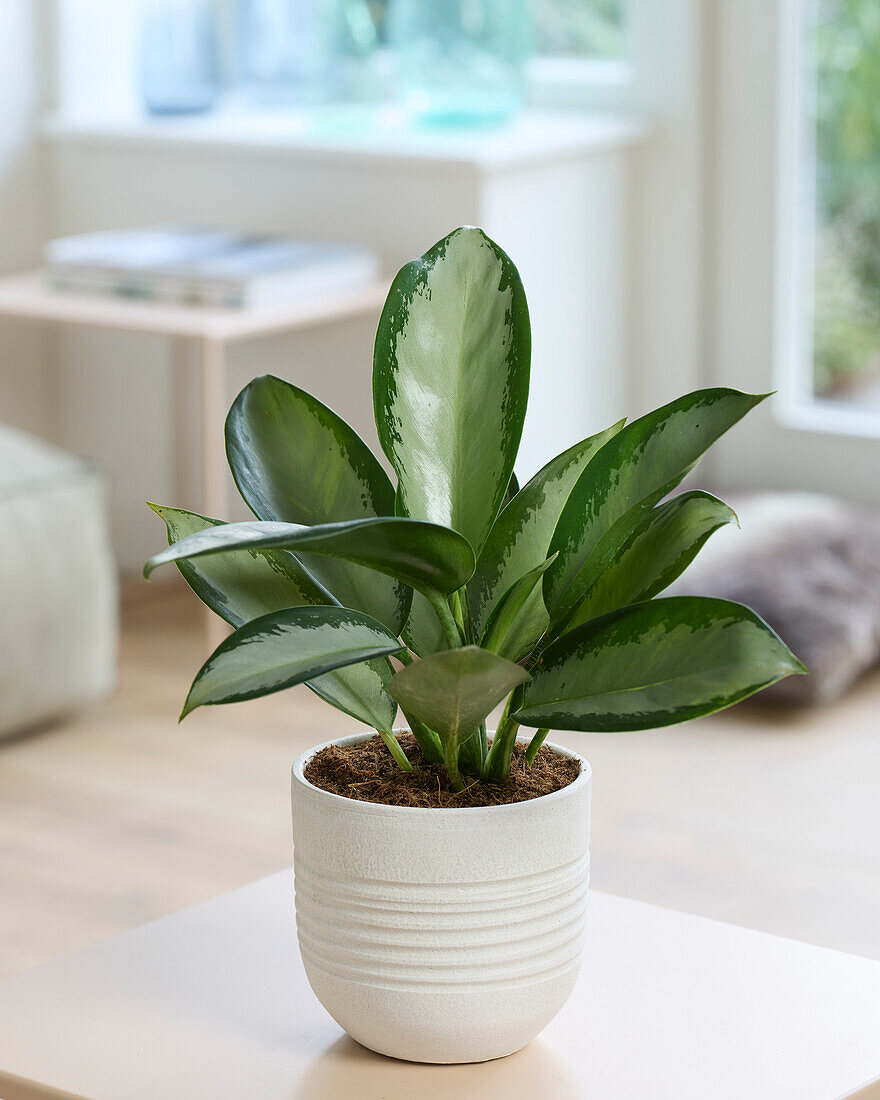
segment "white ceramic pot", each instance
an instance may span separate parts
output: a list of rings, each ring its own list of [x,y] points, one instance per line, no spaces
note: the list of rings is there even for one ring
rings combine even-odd
[[[430,809],[389,806],[348,799],[313,786],[302,773],[319,746],[300,756],[293,765],[292,794],[297,932],[306,972],[317,998],[352,1038],[375,1051],[410,1061],[444,1063],[485,1061],[513,1053],[534,1038],[557,1013],[572,991],[580,962],[585,925],[589,864],[590,767],[581,757],[578,779],[560,791],[529,801],[486,808]],[[370,734],[338,739],[337,744],[354,744]],[[558,746],[549,746],[568,756],[576,755]]]

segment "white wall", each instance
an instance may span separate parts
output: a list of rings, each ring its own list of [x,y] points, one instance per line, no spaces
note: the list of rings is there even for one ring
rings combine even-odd
[[[633,79],[629,86],[617,89],[618,108],[647,120],[647,137],[636,149],[629,194],[631,203],[626,235],[627,249],[626,328],[619,338],[629,347],[625,359],[631,369],[624,385],[628,413],[631,418],[709,382],[706,351],[711,327],[707,279],[710,268],[706,219],[706,186],[712,166],[706,149],[711,121],[711,15],[722,0],[628,0],[627,6]]]
[[[40,110],[38,5],[32,0],[1,0],[0,5],[0,273],[35,265],[39,257],[42,226],[42,175],[34,126]],[[30,326],[0,320],[0,422],[7,421],[46,436],[52,430],[42,336]]]

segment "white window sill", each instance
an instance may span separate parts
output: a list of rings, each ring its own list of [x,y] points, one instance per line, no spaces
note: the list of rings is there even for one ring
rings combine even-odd
[[[791,429],[819,434],[848,436],[869,439],[880,439],[880,408],[869,409],[853,404],[817,399],[806,399],[798,402],[780,403],[776,413],[780,423]]]
[[[645,120],[630,116],[579,112],[524,110],[505,126],[489,129],[418,129],[408,123],[398,108],[381,106],[298,111],[251,111],[229,108],[197,116],[160,119],[143,114],[96,117],[46,116],[41,127],[44,138],[54,144],[80,144],[257,153],[294,159],[396,163],[434,171],[445,168],[492,172],[628,147],[642,140],[649,131]]]
[[[537,56],[530,61],[528,70],[530,103],[547,108],[621,111],[634,101],[635,70],[632,62],[624,59],[588,59],[565,57],[545,57]]]

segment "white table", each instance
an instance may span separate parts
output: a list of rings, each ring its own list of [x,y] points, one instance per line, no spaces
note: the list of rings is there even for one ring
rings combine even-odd
[[[219,309],[177,306],[105,296],[56,291],[50,287],[44,271],[33,271],[0,279],[0,316],[49,323],[103,328],[166,336],[171,340],[174,374],[180,386],[188,360],[188,350],[194,347],[199,365],[203,472],[202,511],[210,517],[226,517],[224,424],[227,408],[225,353],[227,345],[236,341],[326,323],[367,313],[378,314],[387,293],[388,282],[379,281],[319,296],[239,309]],[[208,639],[213,647],[227,631],[221,621],[208,612]]]
[[[586,957],[579,982],[570,1002],[540,1038],[512,1057],[483,1065],[440,1067],[398,1062],[370,1053],[345,1037],[312,996],[299,960],[293,924],[291,874],[284,872],[212,901],[0,982],[0,1095],[6,1100],[47,1100],[64,1096],[100,1100],[407,1100],[451,1097],[557,1100],[827,1100],[848,1095],[877,1100],[880,1088],[880,963],[608,895],[593,894]]]
[[[223,427],[226,413],[225,374],[225,346],[239,340],[297,329],[378,311],[387,293],[388,283],[380,281],[311,298],[297,298],[292,301],[237,309],[218,309],[176,306],[105,296],[55,291],[49,286],[44,271],[34,271],[0,279],[0,316],[50,323],[95,327],[167,336],[171,339],[176,364],[183,364],[188,346],[197,350],[200,371],[204,476],[204,507],[206,514],[222,519],[225,506],[224,494],[225,458]]]

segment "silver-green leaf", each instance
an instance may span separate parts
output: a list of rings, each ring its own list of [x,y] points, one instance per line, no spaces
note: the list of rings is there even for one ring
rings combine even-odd
[[[269,375],[256,378],[236,397],[226,420],[226,446],[230,467],[242,497],[259,520],[296,523],[311,526],[394,514],[395,492],[388,475],[359,435],[340,417],[314,397],[282,379]],[[302,559],[311,574],[343,605],[371,614],[398,634],[409,610],[409,592],[405,586],[348,561],[306,554]]]
[[[143,569],[146,577],[161,564],[231,550],[276,548],[326,555],[353,562],[392,576],[417,589],[448,593],[462,586],[472,575],[474,564],[473,551],[465,539],[455,532],[430,523],[399,517],[380,517],[369,519],[309,527],[286,523],[250,521],[215,527],[190,535],[150,558]]]
[[[730,601],[698,597],[668,597],[624,608],[578,627],[554,642],[538,661],[514,718],[521,724],[532,727],[590,731],[640,730],[675,724],[724,709],[788,675],[807,671],[770,627],[751,609]]]
[[[601,557],[607,556],[629,539],[645,514],[685,477],[708,447],[767,395],[750,395],[731,389],[717,388],[697,391],[678,399],[627,425],[603,446],[578,479],[562,511],[548,550],[559,555],[543,579],[544,602],[555,626],[569,621],[593,581],[592,565],[601,542]]]
[[[209,608],[236,627],[268,613],[290,607],[336,604],[335,598],[318,584],[294,555],[284,550],[249,550],[245,549],[207,555],[194,559],[179,559],[176,564],[184,578],[196,594]],[[387,732],[393,728],[397,705],[386,689],[393,672],[387,658],[377,658],[329,672],[307,682],[307,686],[328,703],[366,725]],[[220,521],[166,506],[150,505],[165,522],[171,543],[194,533],[222,525]]]
[[[444,525],[465,535],[478,554],[508,490],[524,421],[529,385],[530,331],[526,298],[518,273],[508,256],[478,228],[463,227],[450,234],[419,258],[404,266],[395,278],[380,319],[375,344],[373,374],[374,411],[380,442],[398,477],[398,512]]]
[[[345,666],[399,652],[404,647],[378,621],[362,613],[343,608],[318,606],[294,608],[270,613],[243,625],[220,644],[198,672],[188,695],[181,716],[185,716],[197,707],[242,701],[267,695],[316,678]]]
[[[606,442],[624,426],[623,419],[611,427],[576,444],[551,460],[519,491],[515,494],[496,519],[478,560],[474,576],[468,584],[467,596],[475,632],[480,637],[495,607],[511,586],[546,560],[551,539],[568,496],[586,466]]]
[[[289,551],[274,549],[239,549],[215,554],[199,559],[180,558],[176,562],[177,568],[200,600],[234,628],[259,616],[288,607],[336,603],[334,597],[316,581],[305,567]],[[223,522],[185,510],[161,505],[149,504],[153,511],[165,522],[170,546],[196,533],[226,527]]]
[[[709,493],[697,490],[680,494],[645,513],[626,539],[609,545],[607,554],[601,553],[602,541],[595,547],[583,576],[587,583],[582,601],[559,631],[565,632],[582,623],[627,605],[648,600],[666,588],[690,563],[710,536],[722,526],[736,521],[735,513],[729,506]]]
[[[549,623],[549,617],[544,606],[541,585],[542,575],[555,559],[549,558],[513,584],[497,603],[490,617],[480,642],[481,646],[512,661],[519,661],[529,653],[544,633]]]

